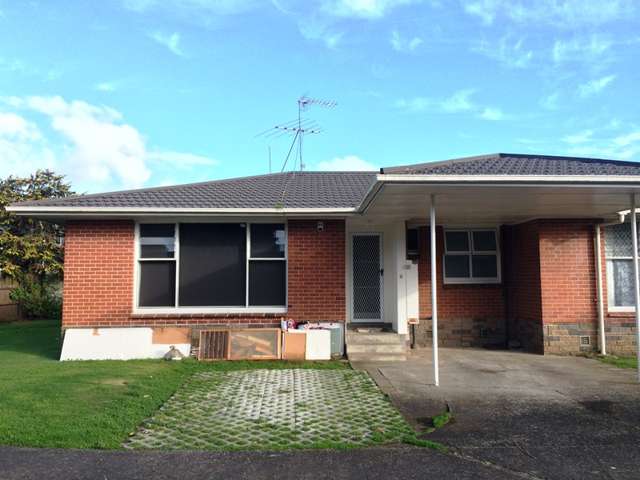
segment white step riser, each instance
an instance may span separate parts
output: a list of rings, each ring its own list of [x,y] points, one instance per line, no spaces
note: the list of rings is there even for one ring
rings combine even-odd
[[[347,354],[360,353],[384,353],[382,354],[391,353],[397,353],[402,354],[406,353],[406,346],[401,344],[347,344]]]
[[[348,333],[346,339],[347,345],[360,345],[383,344],[389,344],[394,345],[396,344],[405,345],[407,340],[402,335],[366,334],[352,334]]]

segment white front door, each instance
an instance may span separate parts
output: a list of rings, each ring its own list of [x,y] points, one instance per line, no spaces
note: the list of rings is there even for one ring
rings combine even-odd
[[[378,233],[353,233],[352,238],[352,322],[383,322],[383,307],[382,303],[383,289],[382,235]]]

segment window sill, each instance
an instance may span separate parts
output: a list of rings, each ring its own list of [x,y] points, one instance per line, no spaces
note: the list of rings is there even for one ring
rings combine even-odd
[[[446,279],[446,277],[443,281],[444,285],[500,285],[502,280],[498,279]]]
[[[134,308],[133,315],[142,317],[163,316],[170,316],[174,317],[187,316],[227,316],[231,315],[235,316],[240,315],[280,315],[288,313],[286,307],[200,307],[165,308],[147,307],[145,308]]]
[[[634,316],[635,312],[635,307],[610,307],[607,311],[607,316],[615,317],[619,317]]]

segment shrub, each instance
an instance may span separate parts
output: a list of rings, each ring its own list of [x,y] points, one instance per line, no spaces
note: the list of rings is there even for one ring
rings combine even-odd
[[[10,297],[12,301],[16,302],[22,315],[27,318],[61,319],[62,301],[59,289],[56,285],[49,282],[40,282],[23,278],[17,287],[10,292]]]

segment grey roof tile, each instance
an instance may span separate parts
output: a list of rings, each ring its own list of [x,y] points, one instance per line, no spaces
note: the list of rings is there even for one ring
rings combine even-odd
[[[172,186],[75,196],[65,198],[22,202],[15,205],[26,206],[77,207],[129,207],[152,208],[349,208],[357,207],[376,177],[376,172],[288,172],[283,173],[263,175]]]
[[[640,163],[634,162],[599,159],[521,154],[498,153],[494,154],[413,165],[384,168],[383,172],[389,174],[461,175],[547,175],[552,176],[575,175],[640,175]]]

